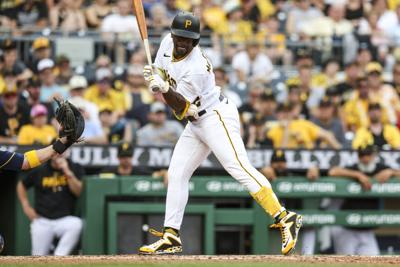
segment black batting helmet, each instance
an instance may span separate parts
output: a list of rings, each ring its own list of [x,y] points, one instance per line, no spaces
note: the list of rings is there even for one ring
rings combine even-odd
[[[171,27],[171,31],[173,35],[181,37],[193,39],[195,40],[194,45],[198,45],[197,44],[200,39],[200,22],[199,18],[190,13],[186,12],[182,12],[180,13],[174,17]]]

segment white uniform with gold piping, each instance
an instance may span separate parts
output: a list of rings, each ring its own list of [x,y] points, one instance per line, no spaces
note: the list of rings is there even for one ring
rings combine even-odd
[[[220,98],[220,91],[215,85],[215,79],[212,69],[213,67],[197,45],[184,59],[177,60],[173,59],[173,44],[171,35],[167,35],[163,40],[158,51],[155,62],[161,76],[166,80],[183,96],[191,103],[197,103],[199,111],[206,111],[197,121],[188,123],[178,141],[175,147],[168,172],[169,179],[166,206],[166,213],[164,226],[180,229],[186,204],[188,200],[189,180],[196,169],[212,151],[228,173],[246,187],[257,201],[274,217],[283,210],[276,198],[267,179],[250,164],[240,133],[240,124],[238,112],[236,106],[226,98]]]

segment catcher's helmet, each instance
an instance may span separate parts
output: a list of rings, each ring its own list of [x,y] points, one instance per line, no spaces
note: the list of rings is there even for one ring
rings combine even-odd
[[[188,38],[196,40],[200,40],[200,22],[199,18],[190,13],[186,12],[182,12],[177,15],[174,18],[171,26],[171,30],[172,34],[176,36]]]

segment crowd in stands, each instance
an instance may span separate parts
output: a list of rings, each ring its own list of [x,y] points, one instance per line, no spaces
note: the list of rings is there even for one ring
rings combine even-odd
[[[374,144],[383,149],[400,149],[400,51],[398,47],[400,34],[400,0],[291,0],[208,0],[204,1],[160,0],[143,1],[154,54],[162,37],[168,33],[171,20],[180,11],[192,11],[201,18],[203,36],[200,44],[213,65],[217,85],[226,96],[238,106],[241,117],[243,138],[247,147],[302,148],[356,148],[365,144]],[[149,93],[142,75],[142,69],[146,60],[140,41],[137,23],[129,0],[5,0],[0,2],[0,29],[8,33],[1,38],[0,73],[0,143],[13,144],[48,144],[55,136],[54,97],[69,99],[84,114],[86,125],[84,134],[85,142],[91,144],[110,144],[125,141],[140,145],[174,146],[185,122],[175,122],[172,114],[163,102],[162,96]],[[115,44],[121,42],[123,50],[128,52],[121,63],[111,54],[96,54],[92,61],[83,67],[74,65],[68,55],[58,53],[54,46],[54,35],[60,32],[77,33],[83,35],[85,31],[95,31],[111,50],[119,47]],[[24,55],[17,39],[22,36],[31,36],[29,56]]]

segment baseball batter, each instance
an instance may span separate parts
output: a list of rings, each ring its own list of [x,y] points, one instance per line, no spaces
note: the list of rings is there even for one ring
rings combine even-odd
[[[215,86],[215,80],[212,66],[198,45],[200,38],[200,23],[198,18],[189,13],[180,13],[174,18],[171,28],[171,34],[167,35],[162,41],[155,60],[155,66],[145,66],[143,72],[151,92],[161,92],[166,102],[173,110],[178,119],[186,118],[190,121],[186,126],[175,147],[168,172],[169,181],[166,202],[166,211],[163,232],[150,231],[161,238],[153,244],[142,246],[138,252],[142,254],[170,254],[182,252],[182,244],[179,234],[186,204],[188,200],[189,180],[195,170],[212,151],[228,173],[247,188],[253,197],[276,221],[271,227],[280,229],[282,236],[282,253],[286,255],[294,249],[297,241],[298,232],[302,224],[302,217],[296,213],[287,211],[280,204],[267,179],[250,164],[240,133],[240,125],[238,112],[236,106],[228,99],[222,95],[219,88]]]

